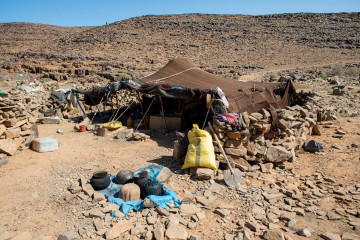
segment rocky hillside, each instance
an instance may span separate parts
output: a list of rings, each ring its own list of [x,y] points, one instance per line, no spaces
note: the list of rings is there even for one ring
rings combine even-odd
[[[170,59],[177,57],[186,57],[198,65],[211,70],[218,74],[235,77],[263,69],[282,69],[305,66],[315,66],[343,62],[359,62],[360,48],[360,13],[319,14],[299,13],[295,14],[265,15],[261,16],[235,15],[212,15],[198,14],[147,16],[133,18],[98,27],[60,27],[40,24],[20,23],[8,23],[0,24],[0,47],[1,67],[14,71],[26,71],[38,73],[49,72],[54,72],[66,75],[77,69],[87,69],[115,71],[129,71],[141,73],[150,73],[161,67]]]

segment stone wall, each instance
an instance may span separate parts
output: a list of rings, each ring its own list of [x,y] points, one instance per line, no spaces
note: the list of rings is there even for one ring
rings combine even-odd
[[[317,120],[319,110],[312,109],[309,105],[302,107],[297,105],[295,106],[276,110],[278,119],[277,126],[272,126],[272,118],[270,113],[264,109],[256,113],[249,114],[246,112],[241,115],[243,119],[241,128],[233,131],[231,125],[214,119],[213,123],[215,131],[229,159],[238,167],[246,172],[252,165],[258,165],[261,167],[266,167],[265,163],[270,163],[279,166],[288,161],[295,161],[295,151],[303,146],[306,140],[313,135],[321,135],[320,129]],[[225,159],[215,141],[214,142],[216,155],[218,161],[225,162]],[[332,120],[336,117],[329,113],[322,113],[322,119],[325,115],[328,120]]]
[[[0,161],[6,162],[7,156],[11,156],[15,154],[17,150],[21,150],[30,145],[32,140],[38,135],[37,128],[35,124],[37,120],[35,116],[41,106],[40,104],[34,104],[31,97],[27,97],[22,94],[17,90],[11,90],[8,96],[0,97]]]

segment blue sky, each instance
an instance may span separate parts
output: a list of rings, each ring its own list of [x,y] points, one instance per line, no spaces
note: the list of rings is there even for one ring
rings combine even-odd
[[[102,0],[0,0],[0,22],[27,22],[40,23],[64,26],[97,26],[138,16],[150,15],[193,13],[226,14],[249,14],[253,15],[279,13],[310,12],[322,13],[337,12],[360,12],[360,0],[254,0],[176,0]]]

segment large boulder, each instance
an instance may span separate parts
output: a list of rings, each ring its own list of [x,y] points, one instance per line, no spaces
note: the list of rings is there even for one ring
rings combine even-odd
[[[0,139],[0,153],[4,153],[11,156],[14,155],[17,150],[18,146],[18,142],[16,140],[10,139]]]
[[[272,147],[268,148],[266,153],[264,157],[265,160],[272,162],[283,162],[287,161],[292,158],[292,156],[291,152],[287,151],[284,147],[280,146],[270,146]]]

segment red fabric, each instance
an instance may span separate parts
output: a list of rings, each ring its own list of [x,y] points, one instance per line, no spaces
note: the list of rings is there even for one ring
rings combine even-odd
[[[221,115],[216,115],[222,117],[224,120],[225,121],[234,126],[237,126],[238,124],[238,114],[236,113],[228,113]]]

